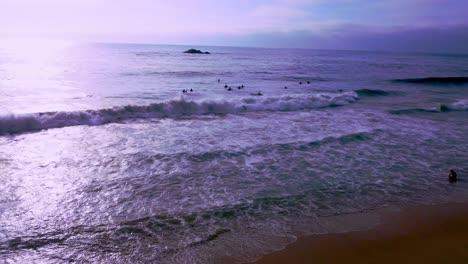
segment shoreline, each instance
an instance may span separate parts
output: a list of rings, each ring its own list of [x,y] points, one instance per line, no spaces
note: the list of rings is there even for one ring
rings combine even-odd
[[[408,206],[399,211],[391,210],[383,210],[380,214],[381,222],[378,226],[368,230],[354,231],[343,233],[318,234],[301,237],[282,250],[264,255],[254,263],[260,264],[267,263],[395,263],[468,263],[468,203],[449,203],[445,204],[435,205]]]

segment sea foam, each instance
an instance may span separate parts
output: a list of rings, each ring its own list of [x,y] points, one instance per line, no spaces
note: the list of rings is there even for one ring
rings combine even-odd
[[[12,134],[36,131],[53,128],[57,128],[80,125],[88,125],[93,126],[133,119],[156,118],[177,118],[191,116],[222,114],[235,114],[244,112],[263,111],[289,111],[346,105],[357,100],[359,96],[354,92],[343,92],[341,93],[319,93],[311,95],[300,94],[277,97],[267,97],[259,96],[246,98],[235,101],[189,101],[182,99],[144,105],[130,105],[94,110],[45,112],[25,114],[13,114],[0,116],[0,134]]]

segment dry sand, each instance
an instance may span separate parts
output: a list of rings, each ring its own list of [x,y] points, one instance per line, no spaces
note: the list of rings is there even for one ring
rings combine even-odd
[[[349,263],[442,263],[468,263],[468,204],[447,204],[434,206],[422,206],[406,208],[399,212],[386,212],[382,214],[382,224],[374,229],[366,231],[360,231],[338,234],[313,235],[301,238],[283,250],[262,257],[257,263]]]

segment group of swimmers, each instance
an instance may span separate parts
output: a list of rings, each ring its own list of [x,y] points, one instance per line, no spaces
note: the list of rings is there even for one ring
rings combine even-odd
[[[232,91],[233,90],[231,86],[228,86],[227,84],[223,87],[229,91]],[[246,88],[243,86],[245,85],[239,85],[241,86],[237,86],[237,88],[238,90]]]
[[[233,91],[233,89],[230,85],[229,87],[227,84],[223,87],[228,91]],[[193,92],[193,89],[183,89],[182,92],[183,93]],[[245,87],[243,84],[239,86],[237,86],[238,91],[239,90],[244,89]],[[260,91],[255,94],[256,95],[261,96],[263,95]],[[220,83],[221,81],[221,79],[218,79],[217,82]],[[301,85],[304,83],[301,81],[298,83]],[[284,89],[288,89],[288,87],[286,86],[284,86]],[[307,84],[310,84],[310,81],[306,81]],[[340,88],[340,92],[342,91]]]
[[[233,89],[230,85],[229,87],[226,83],[226,85],[224,85],[224,88],[228,91],[232,91]],[[237,86],[238,91],[239,90],[243,89],[245,88],[243,84],[239,86]],[[255,94],[256,95],[261,96],[263,95],[260,91]],[[284,86],[284,89],[288,89],[288,87],[286,86]],[[218,83],[221,82],[220,78],[219,80],[218,78]],[[310,81],[305,82],[308,84],[310,84]],[[304,84],[302,83],[304,82],[299,82],[300,85]]]
[[[232,87],[227,85],[226,83],[224,86],[224,88],[228,91],[233,91],[233,88]],[[237,86],[238,91],[239,90],[243,89],[246,87],[243,84],[239,86]],[[258,92],[254,95],[260,96],[264,95],[259,91],[260,92]],[[218,78],[218,83],[221,82],[220,78],[219,80]]]
[[[192,87],[191,89],[184,89],[183,88],[182,93],[194,92],[193,91]]]

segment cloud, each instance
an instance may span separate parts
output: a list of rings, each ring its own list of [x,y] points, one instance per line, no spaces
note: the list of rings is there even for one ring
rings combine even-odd
[[[441,50],[445,47],[451,50],[464,50],[458,45],[466,33],[462,31],[463,25],[468,25],[468,17],[465,13],[468,8],[468,1],[452,0],[397,0],[387,1],[365,0],[203,0],[196,1],[182,0],[98,0],[1,0],[0,5],[0,37],[10,36],[63,38],[79,40],[96,41],[152,42],[169,43],[198,43],[232,45],[303,47],[321,48],[326,47],[357,48],[394,48],[399,50],[417,48],[431,50]],[[428,48],[422,47],[422,39],[428,42]],[[431,33],[439,37],[434,41],[430,40]],[[401,38],[400,42],[395,40]]]
[[[349,25],[334,26],[327,29],[316,31],[304,31],[263,33],[247,36],[238,43],[241,45],[254,45],[270,47],[294,47],[298,48],[327,49],[366,50],[383,51],[418,52],[443,53],[453,53],[468,54],[468,25],[464,25],[433,27],[422,27],[418,28],[408,27],[370,27],[362,25]]]

